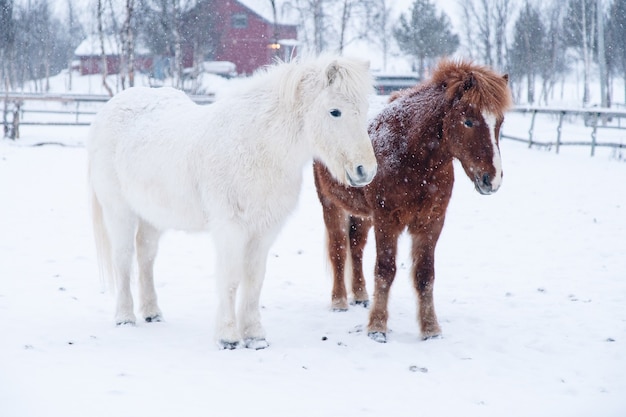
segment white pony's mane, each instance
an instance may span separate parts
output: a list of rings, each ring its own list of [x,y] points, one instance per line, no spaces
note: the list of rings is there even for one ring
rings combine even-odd
[[[279,105],[283,105],[291,109],[307,105],[308,97],[314,97],[325,87],[331,83],[336,92],[355,103],[365,103],[369,94],[373,93],[372,80],[368,62],[325,54],[319,56],[298,58],[290,62],[277,60],[275,64],[263,67],[255,72],[251,77],[234,81],[231,88],[225,93],[219,95],[218,99],[222,97],[246,95],[251,91],[263,91],[269,95],[275,95]]]

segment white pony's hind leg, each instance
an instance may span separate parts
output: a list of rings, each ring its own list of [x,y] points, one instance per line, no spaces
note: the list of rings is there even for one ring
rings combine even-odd
[[[136,247],[139,272],[139,310],[146,322],[162,321],[162,313],[158,306],[156,293],[154,285],[153,270],[154,263],[158,250],[159,242],[162,232],[152,226],[144,221],[140,220],[137,230],[136,239]]]
[[[129,210],[116,207],[111,210],[104,210],[103,213],[111,244],[112,270],[115,278],[116,292],[116,302],[115,321],[117,325],[135,324],[136,319],[134,313],[133,302],[130,284],[134,251],[134,241],[137,224],[137,217]]]

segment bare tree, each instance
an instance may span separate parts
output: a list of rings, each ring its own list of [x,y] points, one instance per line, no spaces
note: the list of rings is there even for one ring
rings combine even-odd
[[[185,11],[182,13],[180,25],[180,35],[184,44],[191,46],[192,60],[191,85],[185,85],[186,89],[195,94],[201,91],[201,75],[203,71],[202,63],[208,59],[212,59],[221,35],[218,31],[217,20],[221,17],[214,13],[216,2],[222,0],[196,0],[185,4]],[[277,42],[277,34],[274,34],[275,42]]]
[[[289,7],[294,8],[299,16],[299,22],[300,32],[305,48],[317,54],[327,49],[328,45],[326,35],[333,32],[330,23],[330,19],[327,13],[327,7],[333,0],[294,0],[289,3]]]
[[[107,82],[108,69],[107,56],[105,46],[103,20],[103,7],[102,0],[97,0],[97,17],[98,33],[100,45],[101,53],[101,65],[102,83],[103,87],[108,91],[109,96],[113,96],[113,92],[111,88]]]
[[[526,81],[527,92],[526,97],[528,103],[534,104],[535,100],[535,77],[540,70],[546,55],[544,49],[546,34],[545,27],[541,19],[539,10],[533,6],[526,0],[519,16],[515,24],[514,33],[514,38],[510,53],[509,61],[511,65],[511,79],[512,83],[521,83],[524,77]]]
[[[360,40],[371,40],[376,38],[372,34],[375,30],[372,25],[378,24],[380,26],[381,20],[384,21],[384,25],[388,25],[389,15],[390,11],[385,9],[385,0],[342,0],[339,5],[336,5],[332,14],[340,17],[338,22],[339,30],[338,43],[335,49],[340,53],[343,53],[345,47],[354,42]],[[388,48],[388,38],[383,41],[386,51]],[[387,36],[391,35],[389,28],[385,27]],[[339,10],[335,9],[340,6]],[[383,14],[386,10],[386,15]]]
[[[567,46],[571,46],[578,52],[579,56],[583,63],[583,106],[587,106],[590,101],[590,77],[592,56],[596,43],[596,8],[597,4],[596,0],[569,0],[567,6],[567,11],[564,24],[564,32]]]
[[[125,17],[121,32],[121,42],[122,44],[120,60],[120,73],[122,88],[126,88],[126,77],[128,77],[129,88],[134,86],[134,32],[132,22],[134,16],[135,4],[134,0],[126,0]]]
[[[349,0],[342,0],[342,4],[340,16],[340,29],[339,44],[337,48],[338,52],[342,55],[344,48],[347,34],[348,26],[354,6],[353,2]]]
[[[609,18],[607,23],[609,36],[607,44],[607,52],[608,63],[614,74],[622,77],[624,86],[624,95],[626,98],[626,44],[623,39],[626,39],[626,0],[614,0],[610,7]]]
[[[82,40],[83,34],[75,14],[73,2],[72,0],[67,0],[67,27],[69,39],[76,39],[75,43],[79,40]],[[67,57],[68,81],[68,90],[71,91],[72,89],[72,85],[73,75],[72,66],[74,47],[78,46],[69,41],[67,47]]]
[[[602,0],[597,0],[596,7],[596,11],[598,48],[598,60],[600,76],[601,106],[604,107],[608,107],[607,92],[608,75],[607,72],[607,63],[605,53],[605,42],[604,15],[604,11],[602,7]]]
[[[366,8],[367,16],[366,14],[365,25],[370,29],[367,33],[367,38],[378,44],[381,48],[383,61],[383,70],[387,70],[387,63],[390,47],[390,41],[393,35],[391,27],[391,9],[389,6],[389,0],[370,0]]]
[[[490,66],[494,66],[499,70],[505,70],[506,66],[507,33],[516,13],[513,7],[513,0],[459,0],[458,4],[461,8],[463,15],[463,40],[471,58],[477,59]]]
[[[549,98],[553,93],[558,79],[563,79],[563,75],[568,71],[568,64],[566,56],[567,49],[564,44],[562,35],[563,19],[564,12],[562,6],[556,2],[552,2],[544,11],[542,16],[545,16],[544,24],[546,28],[546,40],[544,48],[545,56],[540,70],[540,74],[542,79],[542,87],[540,99],[547,105]]]
[[[12,88],[11,66],[10,63],[13,62],[13,58],[15,53],[15,28],[13,14],[13,0],[0,0],[0,81],[6,92]]]
[[[495,52],[495,67],[500,70],[504,70],[506,66],[505,57],[506,57],[507,41],[507,36],[506,38],[508,24],[511,19],[512,7],[511,0],[500,0],[495,2],[493,20],[494,18]]]
[[[174,86],[181,88],[183,79],[182,44],[184,28],[182,19],[183,11],[180,0],[144,0],[139,13],[142,17],[140,25],[143,39],[154,54],[163,57],[167,57],[162,61],[167,61],[169,64],[165,72],[169,71],[169,75],[173,78],[173,82]],[[190,6],[192,2],[186,2],[185,5]],[[173,60],[168,58],[173,56]]]
[[[172,0],[172,11],[173,17],[172,29],[174,52],[174,68],[173,72],[174,76],[174,87],[182,89],[183,85],[183,73],[182,50],[182,40],[180,32],[181,13],[180,0]]]

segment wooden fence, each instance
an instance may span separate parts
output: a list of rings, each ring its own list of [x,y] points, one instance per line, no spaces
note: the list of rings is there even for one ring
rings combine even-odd
[[[531,119],[527,137],[523,137],[502,133],[502,137],[504,138],[528,143],[529,148],[533,146],[541,146],[550,148],[554,147],[557,154],[562,146],[589,146],[591,151],[591,156],[593,156],[597,147],[626,148],[626,143],[607,140],[598,140],[598,131],[606,129],[617,129],[625,131],[624,136],[626,139],[626,111],[620,110],[601,108],[573,109],[560,108],[528,107],[518,106],[509,111],[514,113],[531,114]],[[562,132],[563,128],[563,122],[566,117],[581,118],[584,122],[585,127],[590,128],[590,137],[588,141],[582,140],[563,140]],[[546,138],[537,138],[535,132],[535,124],[537,115],[547,115],[557,119],[556,126],[556,137],[552,140],[546,140]]]
[[[589,146],[593,157],[596,147],[626,148],[626,143],[608,140],[598,140],[598,132],[605,129],[622,129],[626,133],[626,110],[593,108],[585,109],[574,109],[516,106],[510,112],[530,115],[528,135],[524,137],[517,132],[513,134],[509,133],[505,124],[502,134],[503,138],[528,143],[528,147],[539,146],[553,148],[558,152],[562,146]],[[99,107],[111,98],[105,95],[47,94],[12,93],[0,92],[0,97],[3,101],[3,114],[2,121],[5,137],[13,139],[19,138],[19,127],[30,125],[53,126],[85,126],[90,124]],[[562,134],[564,118],[581,118],[590,131],[588,140],[563,140]],[[549,116],[556,120],[556,130],[554,139],[547,141],[546,136],[540,137],[534,132],[537,115]],[[214,102],[214,95],[189,97],[198,104],[206,104]],[[44,107],[38,107],[36,103],[45,103]]]
[[[2,121],[4,136],[13,139],[19,138],[19,126],[85,126],[90,124],[99,107],[111,98],[106,95],[54,94],[10,93],[6,92],[0,92],[0,98],[3,102]],[[189,96],[193,101],[199,104],[206,104],[214,102],[214,95],[206,95],[204,96]],[[44,115],[50,115],[53,117],[41,117]],[[38,107],[37,103],[45,105]],[[49,103],[53,104],[51,109]]]

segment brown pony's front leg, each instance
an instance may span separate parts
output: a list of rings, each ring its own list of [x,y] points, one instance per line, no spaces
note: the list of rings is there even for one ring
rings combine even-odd
[[[435,257],[434,259],[435,248],[443,226],[443,218],[435,220],[426,226],[420,227],[418,231],[409,229],[413,241],[412,249],[413,267],[412,274],[418,298],[418,320],[420,327],[422,338],[427,339],[441,335],[441,329],[438,323],[434,305],[433,293],[435,274],[434,267]]]
[[[376,249],[377,253],[375,272],[375,286],[373,307],[370,313],[368,332],[369,337],[378,342],[385,343],[386,341],[388,313],[388,302],[389,292],[396,273],[396,264],[397,242],[401,229],[397,230],[387,225],[375,224]]]
[[[363,272],[363,251],[366,244],[369,230],[372,224],[371,220],[365,218],[350,216],[349,240],[350,244],[350,250],[352,265],[352,290],[354,298],[354,304],[368,308],[369,304],[369,298]]]
[[[327,231],[327,242],[328,256],[332,266],[333,274],[333,285],[331,303],[333,311],[348,311],[347,293],[345,283],[345,277],[344,273],[347,250],[347,228],[348,224],[347,219],[347,215],[343,209],[332,203],[325,198],[321,198],[324,220]]]

